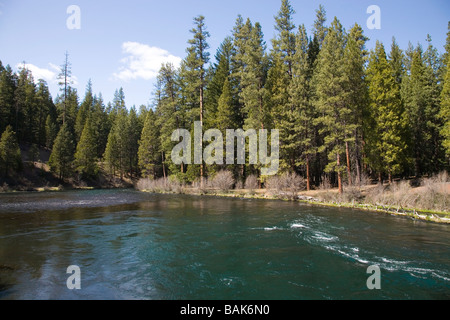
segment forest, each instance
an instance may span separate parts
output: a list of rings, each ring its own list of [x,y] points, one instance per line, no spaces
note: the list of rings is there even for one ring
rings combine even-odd
[[[230,36],[225,38],[212,58],[208,42],[209,34],[204,16],[193,18],[192,38],[187,41],[186,55],[179,68],[169,63],[163,64],[159,72],[149,105],[127,106],[123,89],[117,89],[112,102],[104,102],[101,93],[94,93],[92,81],[88,82],[83,98],[70,81],[72,70],[67,52],[59,76],[59,94],[53,98],[45,81],[34,79],[32,73],[25,67],[14,73],[11,67],[0,62],[0,183],[9,182],[26,168],[25,162],[46,162],[53,177],[59,181],[84,181],[88,184],[101,185],[105,177],[131,181],[141,178],[158,179],[174,179],[186,184],[199,182],[224,170],[231,172],[236,181],[243,181],[251,175],[257,177],[261,187],[267,177],[261,176],[261,167],[253,164],[235,165],[173,164],[170,153],[179,142],[171,140],[172,132],[181,128],[193,131],[195,121],[201,121],[204,131],[214,127],[225,135],[226,129],[278,129],[280,142],[280,173],[294,172],[305,179],[305,188],[310,191],[326,181],[341,191],[345,186],[358,185],[362,179],[391,183],[395,179],[419,178],[450,169],[450,22],[443,54],[433,46],[431,36],[427,37],[425,45],[415,44],[401,49],[394,38],[388,47],[377,40],[374,50],[366,50],[367,39],[360,25],[355,24],[347,31],[337,18],[328,22],[325,7],[317,8],[315,23],[309,35],[304,25],[296,26],[294,20],[295,11],[288,0],[283,0],[274,22],[276,34],[269,50],[260,24],[238,15]],[[49,155],[48,161],[39,158],[46,151]],[[27,152],[26,160],[22,153],[25,148]]]

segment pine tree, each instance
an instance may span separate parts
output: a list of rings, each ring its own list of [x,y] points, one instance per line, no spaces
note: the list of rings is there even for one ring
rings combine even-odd
[[[321,4],[316,12],[316,18],[314,22],[312,33],[312,39],[310,39],[308,49],[308,58],[310,69],[310,100],[313,102],[317,100],[316,94],[316,84],[314,74],[317,67],[319,54],[322,48],[323,44],[328,28],[325,24],[327,20],[326,15],[326,10]],[[312,144],[316,147],[312,157],[314,160],[311,167],[312,175],[316,185],[323,180],[323,172],[328,162],[326,153],[318,153],[318,146],[324,145],[324,135],[320,133],[320,123],[315,122],[312,124],[313,136],[313,140]],[[319,116],[315,107],[312,114],[315,119]]]
[[[109,131],[111,130],[111,125],[110,120],[104,106],[103,99],[101,92],[98,97],[94,95],[93,109],[91,115],[91,119],[92,125],[94,129],[95,140],[97,141],[96,145],[97,153],[97,158],[102,158],[105,150],[108,138]]]
[[[244,129],[263,129],[267,127],[268,110],[264,104],[264,98],[266,93],[265,86],[267,64],[267,58],[265,54],[266,45],[265,44],[261,27],[257,22],[253,27],[249,19],[247,21],[247,30],[249,30],[249,35],[248,40],[245,44],[245,49],[244,53],[241,57],[244,67],[240,74],[240,83],[241,89],[239,95],[243,104],[243,111],[245,115]]]
[[[205,102],[206,107],[205,114],[205,127],[210,128],[215,127],[214,123],[215,115],[217,111],[218,103],[220,96],[221,96],[225,81],[228,79],[231,72],[231,61],[233,54],[233,45],[231,37],[226,37],[219,47],[215,56],[216,63],[214,65],[212,69],[212,77],[207,86],[205,93]]]
[[[66,115],[68,107],[67,104],[69,93],[71,83],[72,85],[71,75],[72,77],[71,64],[68,59],[69,55],[67,51],[66,50],[64,63],[61,65],[60,72],[58,76],[58,85],[62,86],[61,87],[60,89],[62,92],[62,104],[63,108],[62,115],[62,120],[63,124],[65,123],[66,119]]]
[[[328,172],[332,172],[337,173],[339,192],[343,193],[342,177],[345,167],[342,155],[345,153],[345,141],[352,141],[351,136],[355,129],[354,125],[348,122],[351,111],[346,102],[344,56],[345,35],[341,24],[337,18],[335,18],[325,37],[322,49],[319,54],[317,67],[314,74],[315,80],[315,93],[316,97],[315,104],[319,117],[315,119],[316,124],[320,124],[321,126],[319,133],[324,135],[324,144],[319,148],[319,152],[327,151],[329,163],[324,170]]]
[[[446,58],[447,57],[445,74],[443,87],[441,93],[441,108],[439,114],[439,116],[443,124],[441,129],[441,133],[443,140],[442,144],[444,148],[447,155],[447,159],[450,159],[450,71],[449,73],[450,67],[450,45],[447,52]]]
[[[377,41],[375,51],[371,52],[367,74],[367,78],[369,85],[370,113],[370,117],[373,121],[368,131],[367,137],[366,152],[368,156],[369,164],[374,171],[378,172],[380,183],[382,183],[382,174],[387,173],[389,177],[389,182],[392,183],[392,176],[401,172],[406,146],[404,139],[404,131],[406,127],[405,116],[400,94],[400,87],[396,80],[395,75],[387,59],[385,50],[383,44]]]
[[[2,133],[0,141],[0,174],[3,176],[7,176],[11,173],[14,173],[21,169],[22,166],[21,153],[15,132],[13,131],[11,126],[8,125],[3,133]]]
[[[59,179],[69,178],[73,172],[73,163],[75,147],[75,141],[74,137],[73,130],[66,121],[61,128],[54,142],[53,149],[49,161],[49,165],[51,170],[58,175]]]
[[[181,87],[178,73],[172,63],[167,63],[162,65],[157,78],[157,88],[155,93],[156,115],[156,121],[155,126],[158,126],[160,132],[161,156],[163,167],[163,175],[166,175],[166,166],[169,168],[171,173],[174,174],[180,173],[182,176],[186,170],[185,164],[181,164],[179,167],[173,164],[170,157],[171,151],[176,144],[171,141],[171,136],[174,131],[178,129],[186,128],[188,120],[190,107],[181,101]]]
[[[85,122],[92,110],[94,102],[94,99],[92,89],[92,83],[90,79],[86,88],[86,92],[84,100],[81,104],[77,114],[75,125],[75,131],[77,142],[80,138],[83,130],[84,130]]]
[[[292,69],[293,77],[289,87],[289,104],[291,107],[283,117],[284,120],[280,126],[289,134],[284,133],[283,145],[282,149],[288,153],[291,151],[294,157],[292,165],[296,168],[303,166],[306,177],[306,185],[308,192],[311,187],[311,176],[310,171],[311,157],[314,152],[313,137],[313,119],[314,115],[311,102],[310,89],[310,83],[311,67],[308,60],[308,54],[309,44],[305,26],[301,25],[296,36],[296,46]]]
[[[314,22],[314,26],[313,31],[314,39],[316,39],[318,46],[319,50],[319,52],[322,47],[325,37],[327,33],[327,29],[329,29],[325,26],[326,18],[326,11],[323,5],[319,5],[319,7],[316,11],[316,19]]]
[[[74,160],[74,165],[75,171],[79,173],[83,178],[94,178],[98,175],[97,156],[97,142],[94,128],[92,124],[91,118],[92,117],[88,116],[85,123],[79,142],[77,146],[75,155]]]
[[[37,135],[37,127],[36,122],[37,118],[36,111],[36,100],[35,96],[36,90],[33,77],[30,71],[24,65],[20,70],[17,87],[15,93],[15,104],[16,108],[15,113],[15,130],[20,144],[23,142],[35,143]]]
[[[4,69],[2,65],[2,70],[0,73],[0,132],[4,131],[8,125],[15,125],[15,99],[14,94],[16,90],[16,84],[17,80],[15,75],[8,64]]]
[[[126,156],[127,166],[127,170],[131,178],[137,176],[138,170],[138,153],[140,136],[143,128],[139,124],[136,108],[133,106],[128,114],[126,127],[126,131],[123,133],[125,136]]]
[[[440,125],[440,121],[438,118],[438,106],[439,92],[436,87],[436,77],[432,71],[431,67],[426,65],[424,61],[424,54],[420,45],[414,49],[410,63],[409,75],[403,79],[402,88],[409,125],[410,149],[410,154],[413,160],[414,175],[418,177],[426,173],[432,173],[437,171],[442,165],[442,156],[440,148],[441,144],[439,135]]]
[[[117,171],[118,172],[122,181],[128,167],[129,161],[127,145],[128,143],[127,139],[128,123],[128,111],[125,109],[121,109],[116,116],[114,123],[108,136],[108,139],[105,151],[104,158],[109,168],[110,173],[115,175]]]
[[[195,117],[201,122],[203,131],[204,111],[205,111],[204,100],[204,93],[206,85],[206,66],[209,61],[209,51],[208,53],[209,45],[207,40],[210,36],[209,32],[206,30],[205,17],[200,15],[200,16],[194,18],[194,28],[190,31],[194,37],[187,42],[191,45],[187,49],[188,56],[186,58],[184,62],[185,78],[185,91],[194,97],[198,97],[198,110],[196,107],[192,108],[192,112],[197,109],[198,111],[199,118]],[[204,184],[205,169],[203,162],[200,166],[200,181],[202,188]]]
[[[272,42],[273,47],[273,51],[283,63],[286,66],[289,76],[292,77],[292,69],[293,59],[295,52],[295,35],[294,31],[296,27],[293,21],[293,15],[295,14],[295,10],[292,7],[289,0],[282,0],[280,10],[275,18],[275,29],[278,33]]]
[[[39,80],[39,82],[36,94],[37,118],[37,138],[36,143],[41,147],[46,145],[47,139],[46,121],[49,116],[56,122],[56,108],[55,106],[47,85],[44,80]],[[57,136],[55,135],[53,139]]]
[[[145,122],[139,142],[138,158],[138,162],[142,177],[147,178],[156,178],[160,168],[161,162],[161,155],[160,134],[158,126],[155,125],[157,121],[157,117],[153,110],[149,110],[147,114]]]
[[[345,121],[347,125],[353,126],[353,132],[348,134],[345,139],[345,143],[347,167],[348,184],[352,186],[352,178],[350,152],[352,146],[354,150],[354,166],[356,170],[356,182],[359,184],[361,180],[361,151],[363,143],[363,134],[362,129],[364,126],[364,121],[367,117],[367,98],[368,100],[367,84],[365,78],[365,65],[367,57],[367,52],[365,49],[365,42],[369,39],[364,36],[362,27],[355,23],[347,36],[347,42],[344,53],[344,69],[346,104],[351,111]],[[353,146],[349,145],[353,141]]]

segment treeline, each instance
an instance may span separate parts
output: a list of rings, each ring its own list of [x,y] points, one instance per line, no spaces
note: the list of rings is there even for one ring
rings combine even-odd
[[[53,101],[45,83],[41,79],[36,85],[30,72],[25,68],[15,75],[9,67],[0,66],[0,132],[15,133],[19,142],[52,149],[49,166],[62,179],[77,175],[85,179],[95,179],[101,169],[121,177],[174,177],[183,182],[201,181],[221,170],[231,171],[238,182],[251,175],[257,175],[263,183],[259,165],[175,165],[171,159],[172,148],[178,143],[171,140],[172,134],[179,127],[193,131],[194,121],[202,121],[203,130],[214,128],[220,130],[225,137],[226,129],[278,129],[280,140],[280,172],[294,172],[305,177],[308,190],[326,180],[342,189],[343,184],[356,185],[366,176],[381,180],[432,174],[449,168],[450,146],[450,74],[447,70],[450,63],[450,26],[444,55],[439,54],[428,36],[426,49],[419,44],[401,50],[393,38],[389,54],[380,41],[369,53],[364,46],[368,40],[358,23],[347,32],[336,18],[328,25],[324,7],[319,7],[311,34],[307,34],[305,25],[296,26],[293,21],[295,12],[288,0],[282,0],[280,10],[275,18],[276,35],[272,42],[272,48],[268,51],[260,23],[238,16],[231,35],[223,40],[211,64],[208,40],[209,36],[203,15],[195,18],[185,58],[177,69],[171,64],[163,64],[158,75],[152,108],[126,108],[123,89],[117,90],[113,101],[105,105],[101,95],[94,95],[89,82],[83,101],[79,102],[78,94],[70,85],[70,66],[67,57],[60,74],[61,94]],[[11,161],[0,160],[5,173],[9,171]]]

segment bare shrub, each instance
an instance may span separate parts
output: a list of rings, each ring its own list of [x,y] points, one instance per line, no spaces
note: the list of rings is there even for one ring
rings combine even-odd
[[[238,180],[235,185],[235,189],[238,190],[243,189],[244,187],[244,185],[242,181],[240,180]]]
[[[306,184],[304,178],[300,176],[293,172],[290,172],[286,173],[281,176],[282,182],[283,187],[285,191],[290,192],[289,197],[293,199],[297,197],[297,193],[301,190],[305,188]]]
[[[253,190],[258,188],[258,179],[256,175],[251,175],[247,177],[245,181],[245,189]]]
[[[1,186],[0,187],[0,192],[9,192],[10,190],[9,186],[6,182]]]
[[[278,195],[282,195],[292,199],[296,198],[298,192],[306,187],[306,183],[304,178],[300,176],[293,172],[287,172],[280,176],[273,176],[269,177],[266,183],[267,189],[274,193]]]
[[[266,184],[266,188],[269,190],[279,192],[282,190],[281,181],[280,177],[278,175],[274,175],[267,178]]]
[[[359,187],[346,187],[348,188],[344,188],[344,190],[343,194],[339,194],[338,196],[340,200],[341,201],[349,203],[350,202],[360,202],[358,201],[362,200],[363,196]]]
[[[166,179],[162,178],[154,180],[155,179],[144,178],[146,179],[141,179],[137,182],[136,187],[138,190],[152,192],[160,193],[165,192],[170,192],[179,193],[182,191],[182,187],[181,183],[177,180],[172,178]]]
[[[369,203],[376,205],[382,205],[386,203],[386,197],[385,186],[379,184],[375,187],[370,189],[367,193],[365,199],[366,202]]]
[[[418,205],[423,208],[431,210],[444,211],[450,211],[450,199],[449,195],[450,185],[450,178],[447,172],[445,171],[434,176],[427,178],[422,179],[422,185],[424,189],[419,195]]]
[[[321,181],[320,186],[319,185],[320,190],[327,190],[331,189],[331,182],[329,176],[325,174],[324,173],[321,177]]]
[[[228,192],[233,186],[235,182],[234,179],[233,174],[229,171],[223,170],[221,171],[220,171],[209,181],[212,188],[217,189],[218,189],[224,192]]]

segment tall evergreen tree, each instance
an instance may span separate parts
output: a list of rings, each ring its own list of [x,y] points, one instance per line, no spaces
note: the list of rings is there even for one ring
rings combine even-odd
[[[301,25],[298,30],[296,38],[296,48],[293,63],[293,77],[289,87],[289,105],[292,107],[287,109],[285,115],[281,115],[283,120],[280,125],[284,132],[282,141],[284,142],[282,148],[287,154],[291,153],[294,157],[292,165],[296,167],[305,167],[304,171],[306,176],[306,187],[309,191],[311,187],[311,173],[310,175],[311,158],[314,152],[313,135],[313,119],[314,115],[311,102],[310,85],[311,67],[308,60],[308,54],[309,44],[305,26]]]
[[[35,96],[36,90],[34,80],[32,74],[25,65],[20,70],[17,87],[15,93],[15,104],[16,108],[15,113],[15,131],[18,137],[19,143],[25,142],[34,143],[36,142],[37,130],[36,119],[37,121],[36,108],[36,100]]]
[[[53,148],[52,152],[50,156],[49,163],[50,169],[59,176],[59,179],[69,178],[73,172],[73,165],[75,144],[75,140],[73,130],[67,122],[61,127],[61,128],[54,142]]]
[[[441,133],[443,140],[443,146],[447,155],[447,159],[450,159],[450,71],[449,73],[450,67],[450,46],[448,46],[446,54],[447,60],[445,64],[446,68],[444,72],[445,76],[444,77],[444,82],[441,93],[441,108],[439,114],[439,116],[443,124],[441,129]],[[450,164],[450,162],[446,163]]]
[[[228,79],[231,72],[231,62],[233,54],[233,43],[231,37],[226,37],[219,47],[215,56],[216,63],[213,65],[212,72],[212,76],[211,80],[208,84],[205,93],[205,102],[206,107],[205,114],[205,125],[210,128],[214,127],[214,116],[217,111],[218,103],[220,96],[221,96],[225,81]]]
[[[38,86],[36,94],[36,104],[37,112],[36,116],[37,124],[37,131],[36,142],[40,147],[45,146],[47,141],[46,122],[48,116],[53,117],[53,121],[56,121],[56,108],[54,104],[50,93],[46,83],[42,80],[39,80]]]
[[[10,173],[14,173],[21,169],[22,165],[21,153],[15,132],[13,131],[11,126],[9,124],[5,130],[2,134],[0,140],[0,176],[8,176]]]
[[[94,129],[95,140],[97,141],[96,145],[97,153],[97,158],[102,158],[105,150],[108,138],[109,131],[111,130],[111,125],[110,120],[106,111],[101,93],[100,92],[99,96],[94,96],[93,109],[92,108],[91,119],[92,125]]]
[[[180,101],[181,89],[179,81],[179,76],[173,64],[167,63],[161,66],[157,79],[157,88],[155,96],[155,100],[156,108],[155,112],[157,121],[155,124],[160,129],[160,136],[161,152],[160,157],[164,163],[163,174],[165,174],[166,165],[173,174],[179,173],[184,174],[186,171],[185,165],[181,164],[179,168],[172,163],[170,155],[175,143],[171,141],[171,136],[174,131],[178,129],[186,128],[188,120],[188,113],[187,106]]]
[[[71,80],[72,73],[71,68],[71,64],[68,59],[69,55],[67,51],[66,50],[64,63],[61,65],[60,72],[58,75],[58,83],[61,88],[60,89],[62,92],[62,103],[63,107],[62,114],[62,120],[63,124],[64,124],[66,120],[67,104],[69,93],[70,87],[72,83],[72,78]]]
[[[274,52],[283,63],[286,67],[288,73],[291,78],[292,76],[292,69],[293,59],[295,52],[295,31],[296,26],[293,22],[293,15],[295,14],[295,10],[292,7],[289,0],[282,0],[280,10],[275,18],[275,29],[278,33],[272,42]]]
[[[329,163],[325,169],[328,172],[334,172],[337,176],[339,192],[343,193],[342,177],[346,167],[342,156],[345,152],[345,142],[349,141],[353,142],[352,134],[355,129],[355,125],[348,122],[351,110],[347,103],[347,97],[345,89],[344,49],[345,43],[345,35],[341,24],[336,17],[330,27],[325,38],[322,49],[319,54],[317,67],[314,74],[315,80],[316,99],[315,103],[319,116],[315,121],[322,126],[319,132],[324,135],[324,143],[319,149],[320,152],[327,151]]]
[[[77,113],[75,125],[75,131],[77,142],[81,137],[82,132],[84,129],[85,123],[93,108],[94,100],[92,89],[92,83],[90,79],[87,85],[84,101],[81,104],[79,109]]]
[[[126,131],[121,134],[125,135],[126,156],[127,166],[127,170],[131,178],[137,176],[138,170],[138,153],[140,136],[143,128],[140,125],[135,107],[133,106],[128,114],[126,127]]]
[[[128,162],[127,149],[128,112],[127,109],[121,109],[115,117],[115,120],[110,131],[105,151],[104,158],[108,166],[110,173],[114,175],[118,172],[122,181],[126,171]]]
[[[14,94],[16,90],[17,78],[8,64],[5,68],[2,65],[2,70],[0,73],[0,131],[1,133],[5,130],[8,125],[15,125],[15,98]]]
[[[346,124],[353,126],[354,131],[346,136],[345,143],[347,166],[348,185],[352,185],[351,158],[350,154],[351,150],[350,142],[353,141],[354,157],[354,166],[356,170],[356,181],[358,184],[361,180],[361,151],[363,143],[363,134],[362,129],[364,126],[364,120],[367,116],[367,97],[368,99],[367,84],[365,78],[365,67],[367,56],[367,52],[365,49],[365,42],[369,39],[363,35],[363,29],[356,23],[351,29],[347,37],[347,42],[344,53],[344,70],[346,102],[347,106],[351,111],[345,121]]]
[[[401,172],[406,146],[404,139],[404,131],[406,127],[405,116],[400,94],[400,87],[396,80],[395,76],[387,59],[385,50],[383,44],[377,41],[375,50],[371,53],[367,72],[367,76],[369,85],[370,111],[370,117],[373,121],[367,136],[366,152],[368,156],[369,164],[375,172],[378,172],[380,183],[382,183],[382,173],[388,174],[389,182],[392,182],[392,176]]]
[[[187,42],[191,45],[187,49],[188,55],[185,60],[186,79],[187,91],[194,96],[198,97],[198,108],[199,120],[202,124],[202,129],[203,131],[204,112],[205,108],[204,103],[204,93],[206,85],[206,66],[209,61],[209,45],[207,41],[210,36],[209,32],[206,30],[205,17],[200,15],[200,16],[194,18],[194,27],[191,31],[194,37]],[[200,180],[201,186],[203,186],[205,173],[204,165],[203,162],[200,166]]]
[[[97,156],[97,142],[93,125],[92,126],[91,116],[88,116],[85,123],[79,142],[77,146],[76,151],[74,158],[74,165],[75,171],[79,173],[83,178],[94,178],[98,175]]]
[[[155,125],[157,121],[157,117],[153,110],[149,110],[147,114],[145,122],[139,142],[138,158],[138,162],[141,174],[144,178],[150,178],[155,179],[160,170],[161,162],[161,152],[160,137],[159,127]]]
[[[427,67],[423,59],[423,52],[420,45],[413,50],[409,75],[403,79],[402,88],[409,125],[410,147],[410,154],[413,160],[414,175],[418,177],[426,173],[432,173],[437,171],[442,164],[438,134],[439,134],[440,122],[438,118],[438,101],[435,78],[432,74],[431,69]]]
[[[244,67],[240,75],[240,80],[241,90],[239,95],[243,104],[243,111],[245,115],[244,129],[263,129],[267,127],[268,110],[264,103],[264,98],[266,94],[265,85],[267,65],[268,65],[267,58],[265,54],[266,45],[260,24],[256,22],[253,27],[249,19],[246,24],[249,31],[249,36],[246,44],[244,53],[241,57]]]

